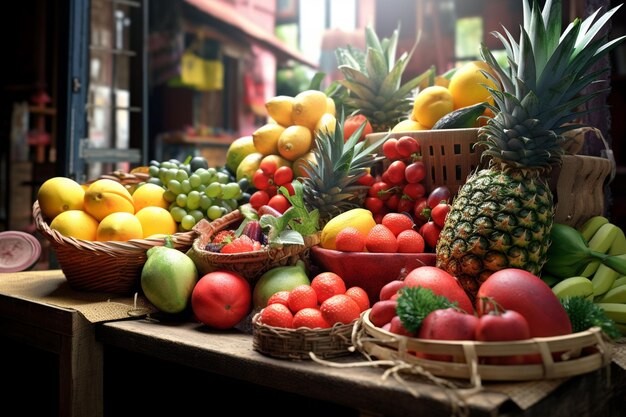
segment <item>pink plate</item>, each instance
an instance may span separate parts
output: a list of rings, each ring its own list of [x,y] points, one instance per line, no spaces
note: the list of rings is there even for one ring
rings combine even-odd
[[[18,231],[6,231],[0,233],[0,272],[17,272],[26,270],[33,266],[37,261],[41,254],[41,246],[38,240],[33,236],[27,233]]]

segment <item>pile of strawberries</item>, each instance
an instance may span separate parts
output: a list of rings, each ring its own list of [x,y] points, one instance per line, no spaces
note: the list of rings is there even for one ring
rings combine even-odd
[[[296,328],[305,327],[313,329],[318,328],[329,328],[338,323],[349,324],[358,318],[362,312],[370,308],[370,303],[368,295],[362,288],[354,286],[347,289],[344,281],[340,276],[332,272],[322,272],[314,277],[309,285],[299,285],[288,291],[279,291],[273,294],[269,299],[266,307],[261,310],[259,318],[260,323],[270,326],[285,328]]]

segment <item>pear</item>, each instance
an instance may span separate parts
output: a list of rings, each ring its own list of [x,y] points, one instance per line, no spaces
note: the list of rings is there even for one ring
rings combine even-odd
[[[289,291],[299,285],[310,285],[310,281],[307,275],[305,264],[302,260],[298,260],[295,265],[275,267],[265,272],[259,279],[255,285],[253,291],[253,306],[256,311],[265,307],[270,297],[278,291]]]

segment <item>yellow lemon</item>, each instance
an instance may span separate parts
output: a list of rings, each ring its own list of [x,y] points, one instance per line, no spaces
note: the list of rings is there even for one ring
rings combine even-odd
[[[299,125],[293,125],[285,129],[285,130],[280,136],[278,142],[278,151],[281,156],[290,161],[293,161],[307,153],[312,148],[312,133],[309,128]]]
[[[315,136],[320,132],[324,132],[328,134],[334,134],[336,125],[336,119],[334,115],[330,113],[324,113],[316,125],[314,131]]]
[[[60,213],[69,210],[82,210],[85,191],[83,187],[75,181],[66,177],[53,177],[45,181],[38,190],[37,198],[43,217],[52,220]]]
[[[268,123],[255,130],[252,135],[253,141],[256,151],[263,155],[278,154],[278,140],[281,134],[284,132],[285,128],[279,124]]]
[[[108,179],[99,179],[92,183],[88,188],[84,195],[84,210],[95,218],[96,220],[101,221],[110,214],[117,212],[135,213],[135,208],[133,198],[129,191],[120,183],[116,181]]]
[[[328,105],[326,93],[316,90],[305,90],[294,97],[292,116],[294,124],[306,127],[313,131],[319,120],[326,111]]]
[[[257,152],[254,143],[252,136],[248,135],[239,138],[233,141],[229,146],[226,155],[226,161],[225,165],[232,173],[236,172],[237,168],[243,159],[248,155],[252,153]]]
[[[440,118],[449,113],[454,109],[453,96],[447,88],[440,86],[430,86],[420,91],[415,99],[412,112],[412,118],[428,129],[430,129]]]
[[[50,224],[51,229],[56,230],[64,236],[89,241],[95,241],[97,229],[99,224],[97,220],[87,213],[82,210],[67,210],[57,215]]]
[[[331,97],[327,97],[326,99],[327,101],[327,105],[325,113],[329,113],[333,115],[334,116],[336,116],[336,106],[335,102]]]
[[[158,185],[151,183],[145,183],[137,188],[132,195],[134,205],[135,209],[135,213],[145,207],[152,206],[161,207],[165,209],[169,208],[169,203],[165,200],[163,196],[165,189]]]
[[[165,208],[153,206],[148,206],[139,210],[135,215],[141,224],[144,238],[154,235],[161,234],[173,234],[177,232],[178,226],[169,211]]]
[[[335,239],[337,234],[344,228],[349,226],[354,227],[364,235],[367,236],[370,231],[376,224],[372,214],[369,210],[361,208],[355,208],[344,212],[334,217],[323,227],[320,238],[320,246],[327,249],[336,249]]]
[[[253,174],[259,167],[264,155],[258,152],[255,152],[245,156],[238,166],[236,172],[236,180],[239,181],[244,178],[247,178],[251,183]]]
[[[141,222],[135,215],[128,212],[113,212],[102,219],[98,226],[96,234],[96,240],[101,241],[127,241],[131,239],[143,239],[143,232]]]
[[[486,62],[480,61],[473,61],[464,65],[456,71],[450,80],[448,88],[453,97],[454,109],[465,107],[486,101],[488,101],[493,105],[493,100],[490,93],[485,87],[485,85],[495,89],[498,88],[492,80],[486,77],[481,69],[495,76],[495,74],[491,68]]]
[[[266,109],[269,117],[279,124],[285,127],[289,126],[293,124],[292,113],[294,98],[290,96],[280,95],[270,98],[265,104]]]
[[[428,128],[422,125],[418,122],[410,118],[401,121],[396,124],[391,131],[392,133],[401,132],[415,131],[420,130],[428,130]]]

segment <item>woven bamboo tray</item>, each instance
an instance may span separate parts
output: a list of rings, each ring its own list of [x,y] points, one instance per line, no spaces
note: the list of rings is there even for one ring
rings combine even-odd
[[[214,270],[226,270],[236,272],[244,276],[253,286],[263,273],[275,267],[290,265],[295,265],[299,259],[308,264],[308,254],[311,247],[319,243],[320,239],[320,233],[303,237],[305,245],[285,245],[281,247],[270,247],[256,251],[227,254],[205,251],[206,245],[217,232],[228,229],[236,229],[244,217],[240,210],[235,210],[211,222],[202,219],[193,229],[198,235],[187,253],[195,263],[199,273],[203,275]]]
[[[154,238],[104,242],[82,240],[64,236],[55,230],[51,229],[42,216],[38,201],[34,201],[33,214],[36,228],[50,243],[55,252],[60,266],[70,286],[75,289],[80,290],[121,294],[132,294],[140,289],[140,281],[141,271],[147,258],[146,251],[155,246],[164,246],[164,239]],[[195,231],[172,234],[172,241],[174,248],[183,251],[188,250],[195,238]]]
[[[354,325],[353,346],[365,355],[383,360],[399,360],[437,376],[453,378],[468,379],[475,385],[480,385],[480,380],[501,381],[516,381],[564,378],[594,371],[610,364],[612,357],[611,347],[602,331],[597,326],[586,331],[563,336],[539,338],[510,342],[442,341],[411,338],[391,333],[373,325],[369,319],[370,310],[366,310]],[[482,358],[489,357],[540,354],[541,363],[517,365],[489,365],[480,363]],[[414,352],[443,355],[452,355],[454,362],[448,362],[418,358]],[[556,362],[554,358],[561,358]]]
[[[283,359],[310,360],[310,354],[314,353],[318,358],[332,358],[347,355],[353,352],[351,348],[352,344],[351,339],[354,323],[346,324],[338,324],[328,329],[311,329],[303,327],[296,329],[288,329],[265,325],[259,322],[260,311],[252,317],[253,333],[253,349],[267,356]]]

